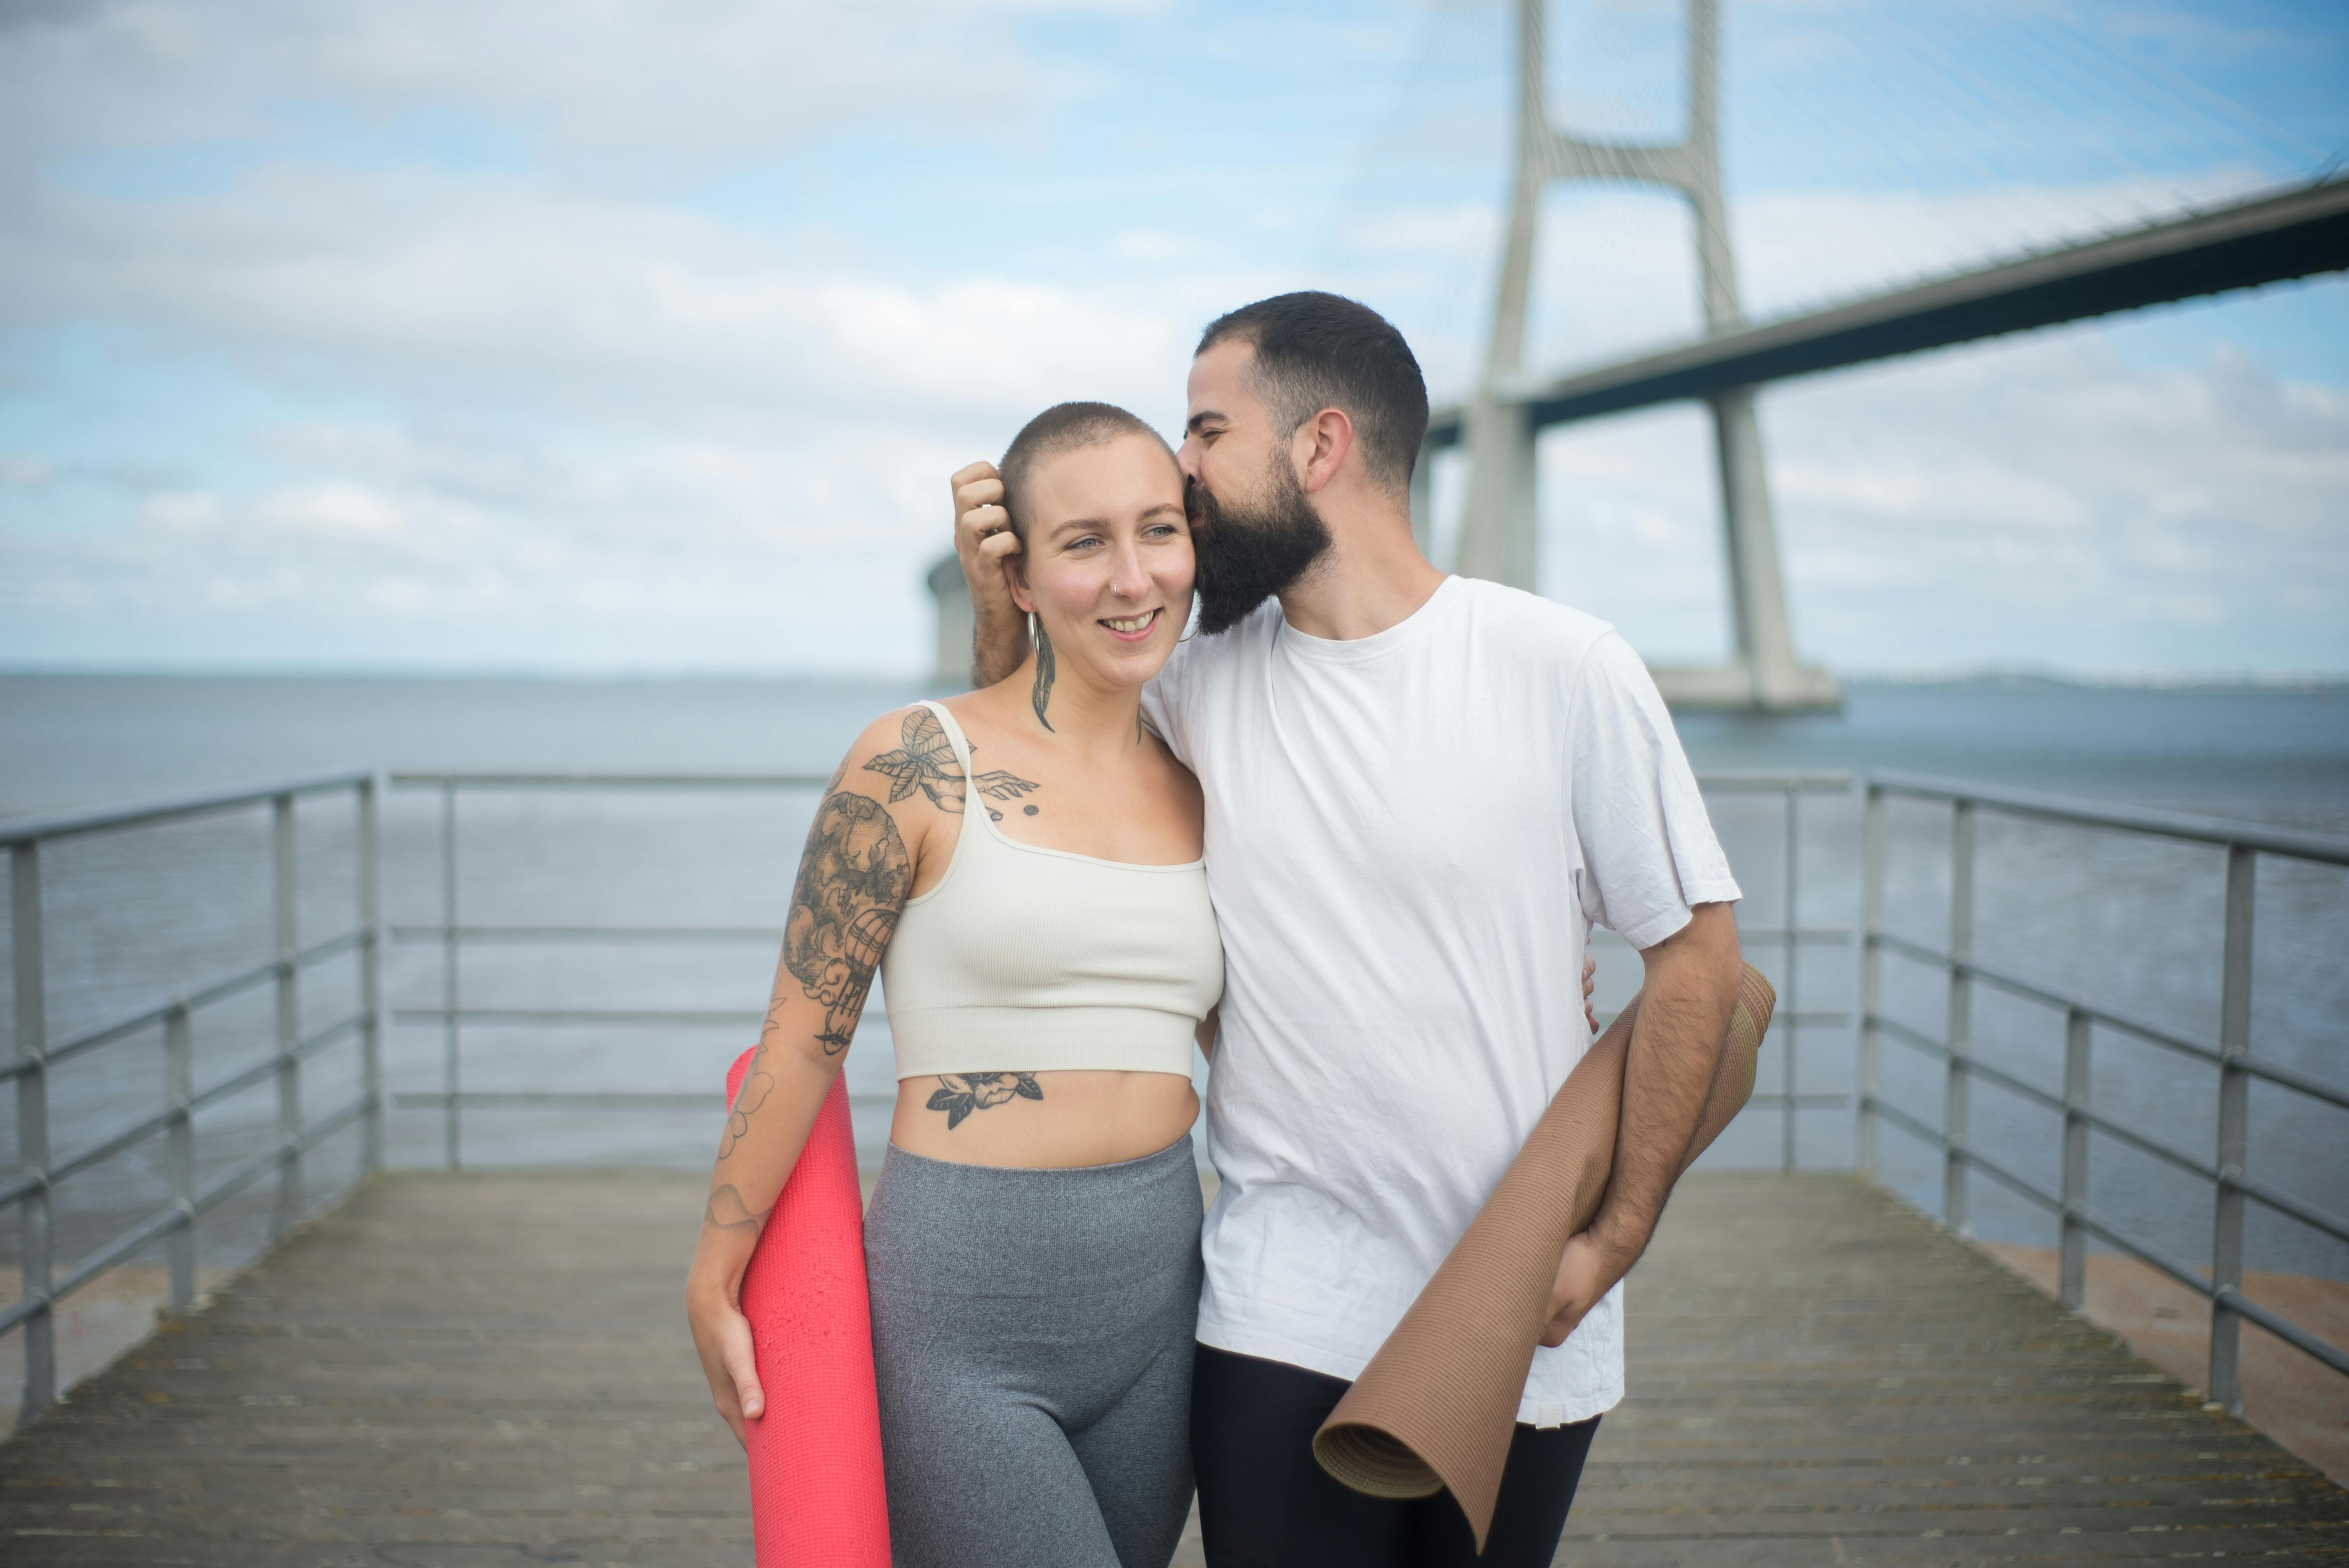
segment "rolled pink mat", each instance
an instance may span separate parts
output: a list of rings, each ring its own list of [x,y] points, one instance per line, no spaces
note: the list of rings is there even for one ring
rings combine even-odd
[[[1448,1490],[1470,1523],[1479,1553],[1486,1542],[1521,1398],[1567,1241],[1594,1219],[1611,1171],[1624,1072],[1638,1001],[1635,997],[1578,1064],[1480,1211],[1393,1331],[1314,1436],[1314,1456],[1332,1478],[1368,1495],[1412,1500]],[[1759,971],[1745,965],[1732,1016],[1723,1066],[1682,1170],[1714,1140],[1751,1094],[1758,1047],[1775,1006],[1775,992]]]
[[[862,1227],[862,1201],[845,1086],[835,1077],[801,1154],[759,1239],[741,1284],[740,1305],[750,1326],[767,1414],[746,1423],[756,1568],[889,1568],[890,1550]],[[730,1105],[754,1053],[746,1051],[730,1069],[726,1095]]]

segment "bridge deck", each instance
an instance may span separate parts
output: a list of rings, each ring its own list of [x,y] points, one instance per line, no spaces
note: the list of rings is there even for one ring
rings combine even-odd
[[[528,1563],[740,1565],[750,1561],[744,1485],[734,1446],[707,1409],[678,1303],[700,1183],[686,1177],[635,1174],[394,1177],[368,1190],[236,1282],[206,1311],[171,1326],[0,1451],[0,1561],[64,1564],[503,1568]],[[2240,1423],[2204,1411],[2177,1386],[1974,1252],[1847,1178],[1701,1178],[1687,1184],[1634,1285],[1632,1399],[1605,1422],[1559,1563],[1620,1565],[2137,1561],[2227,1553],[2314,1560],[2349,1554],[2349,1496]]]

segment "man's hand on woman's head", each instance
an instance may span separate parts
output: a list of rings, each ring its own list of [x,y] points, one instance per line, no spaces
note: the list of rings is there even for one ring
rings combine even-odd
[[[955,513],[955,549],[972,598],[974,613],[974,678],[978,686],[989,686],[1008,676],[1027,655],[1029,644],[1024,617],[1010,594],[1009,561],[1022,549],[1003,503],[1004,489],[996,466],[982,459],[956,471],[950,480]]]
[[[949,479],[955,504],[957,551],[967,569],[977,560],[995,564],[1020,550],[1019,541],[1009,529],[1009,515],[1002,503],[1004,490],[999,473],[993,463],[980,459],[958,470]]]

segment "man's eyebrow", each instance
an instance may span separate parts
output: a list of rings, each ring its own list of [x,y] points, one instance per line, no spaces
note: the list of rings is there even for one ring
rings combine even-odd
[[[1185,428],[1195,433],[1204,423],[1210,421],[1223,422],[1227,417],[1219,411],[1208,409],[1191,415],[1186,421]]]

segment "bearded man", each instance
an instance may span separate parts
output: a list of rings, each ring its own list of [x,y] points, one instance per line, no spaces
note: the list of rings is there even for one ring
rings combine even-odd
[[[1407,497],[1428,418],[1424,380],[1402,335],[1368,306],[1325,293],[1297,293],[1243,306],[1208,326],[1194,356],[1182,449],[1197,552],[1198,632],[1145,690],[1143,714],[1204,787],[1206,872],[1226,948],[1226,981],[1205,1114],[1220,1188],[1206,1222],[1191,1432],[1207,1561],[1218,1568],[1550,1563],[1599,1420],[1624,1394],[1621,1279],[1647,1244],[1715,1078],[1742,965],[1731,905],[1739,896],[1667,713],[1641,661],[1605,622],[1526,593],[1440,573],[1414,545]],[[1320,1470],[1311,1437],[1456,1242],[1591,1040],[1579,975],[1593,923],[1615,929],[1640,951],[1646,974],[1628,1062],[1614,1179],[1597,1219],[1568,1243],[1524,1396],[1485,1553],[1448,1495],[1405,1502],[1355,1494]],[[1013,540],[991,466],[956,473],[957,548],[973,594],[981,685],[1017,668],[1028,644],[1003,578]]]

